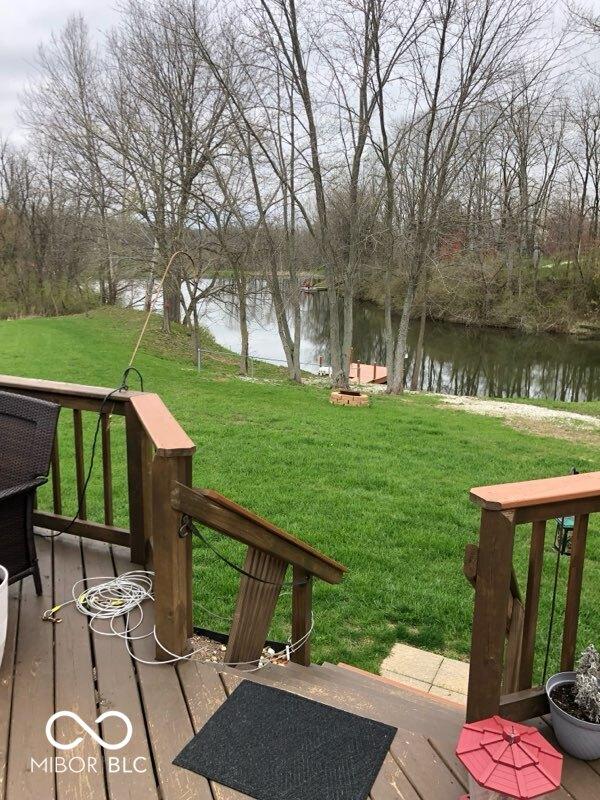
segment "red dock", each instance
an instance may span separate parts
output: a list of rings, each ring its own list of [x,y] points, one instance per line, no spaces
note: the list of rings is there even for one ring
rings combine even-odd
[[[363,364],[359,362],[357,363],[351,363],[349,375],[350,380],[357,383],[366,384],[370,383],[379,384],[383,384],[387,383],[387,370],[385,366],[373,364]]]

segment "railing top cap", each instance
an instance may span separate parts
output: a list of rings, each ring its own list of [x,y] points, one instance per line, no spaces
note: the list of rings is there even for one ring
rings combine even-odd
[[[21,391],[26,394],[35,393],[44,393],[58,395],[64,395],[101,400],[105,398],[107,394],[114,390],[109,388],[76,384],[67,382],[36,379],[7,375],[0,375],[0,388],[16,392]],[[125,402],[140,393],[131,391],[120,391],[111,396],[111,402]]]
[[[507,510],[526,507],[530,507],[553,503],[561,503],[595,497],[600,497],[600,472],[585,473],[544,479],[493,485],[473,488],[470,492],[470,500],[488,510]]]
[[[97,409],[110,392],[111,394],[110,405],[106,409],[123,415],[131,406],[159,455],[168,457],[173,456],[190,455],[195,452],[195,445],[176,420],[159,396],[153,393],[132,391],[116,391],[108,388],[6,375],[0,375],[0,390],[4,390],[51,399],[75,408]]]
[[[159,456],[171,456],[190,455],[195,452],[195,445],[173,416],[162,400],[157,394],[145,393],[132,397],[130,402],[140,422],[153,444]]]

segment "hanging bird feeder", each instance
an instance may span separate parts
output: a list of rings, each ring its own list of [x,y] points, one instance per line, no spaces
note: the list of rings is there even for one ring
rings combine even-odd
[[[462,729],[456,750],[456,754],[469,773],[469,795],[465,795],[461,800],[529,800],[533,798],[545,798],[560,787],[563,758],[535,728],[512,722],[495,716],[483,721],[467,724]]]
[[[572,516],[557,518],[557,523],[554,544],[554,549],[562,555],[570,556],[571,554],[573,530],[574,530],[574,517]]]

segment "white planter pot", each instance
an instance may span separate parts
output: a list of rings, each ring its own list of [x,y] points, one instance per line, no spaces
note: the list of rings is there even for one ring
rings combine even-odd
[[[8,606],[8,571],[0,564],[0,667],[1,665],[4,652],[7,628]]]
[[[600,758],[600,724],[596,724],[577,719],[563,710],[552,700],[551,693],[554,688],[565,683],[573,683],[575,679],[575,672],[562,672],[551,677],[546,684],[546,691],[548,696],[554,732],[559,743],[566,752],[579,759],[591,761]]]

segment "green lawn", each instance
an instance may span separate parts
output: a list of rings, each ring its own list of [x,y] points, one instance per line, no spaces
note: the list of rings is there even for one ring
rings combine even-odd
[[[582,470],[598,469],[597,447],[519,433],[498,420],[439,407],[432,396],[374,397],[369,408],[331,407],[326,388],[290,385],[276,368],[259,365],[255,382],[238,379],[235,360],[225,352],[216,360],[207,360],[200,376],[191,361],[189,338],[180,330],[172,340],[160,332],[159,319],[154,320],[137,362],[147,389],[159,393],[198,446],[194,467],[195,484],[214,488],[269,518],[347,565],[350,571],[341,586],[316,585],[314,660],[346,661],[373,671],[398,639],[457,657],[468,657],[473,592],[461,574],[463,545],[476,539],[478,512],[468,501],[468,489],[475,485],[564,474],[575,464]],[[74,317],[0,322],[1,373],[110,386],[117,385],[142,321],[136,312],[102,310]],[[199,545],[194,551],[196,623],[225,630],[235,597],[236,574]],[[596,521],[590,539],[581,622],[581,644],[600,643],[600,548]],[[115,418],[113,428],[117,522],[127,525],[121,418]],[[61,422],[61,452],[67,511],[74,510],[71,419],[65,412]],[[97,464],[89,495],[89,515],[101,520],[100,468]],[[282,598],[272,634],[279,638],[288,634],[289,600]],[[214,533],[211,538],[227,555],[242,559],[241,547]],[[553,560],[548,547],[542,615],[546,620]],[[527,538],[524,528],[519,533],[516,551],[520,574],[524,576]],[[88,414],[87,441],[94,421]]]

